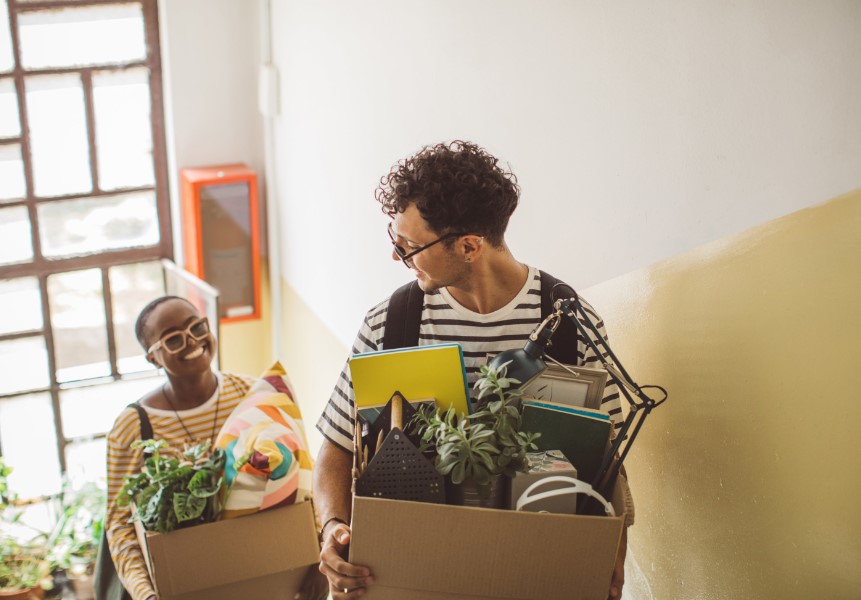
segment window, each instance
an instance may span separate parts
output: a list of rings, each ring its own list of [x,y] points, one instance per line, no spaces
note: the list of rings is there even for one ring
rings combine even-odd
[[[60,489],[62,475],[103,468],[104,436],[120,408],[153,387],[151,366],[143,360],[132,330],[134,320],[144,304],[165,292],[161,258],[172,258],[161,92],[161,79],[156,0],[0,0],[0,240],[0,365],[0,452],[15,469],[11,479],[22,498],[55,493]]]

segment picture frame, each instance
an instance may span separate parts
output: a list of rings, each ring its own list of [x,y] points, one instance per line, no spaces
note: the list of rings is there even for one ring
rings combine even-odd
[[[598,368],[547,363],[547,368],[523,389],[523,395],[540,401],[594,409],[600,409],[603,396],[603,392],[609,377],[608,372],[602,368]]]

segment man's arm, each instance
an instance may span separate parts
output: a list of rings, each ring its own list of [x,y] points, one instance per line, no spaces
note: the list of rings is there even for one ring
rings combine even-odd
[[[625,573],[624,567],[627,547],[627,527],[623,525],[623,528],[610,588],[608,595],[608,600],[621,600],[624,583]]]
[[[374,582],[368,567],[352,565],[345,560],[349,546],[351,532],[349,526],[338,521],[350,522],[351,506],[352,457],[350,453],[328,440],[325,439],[314,468],[314,500],[319,520],[324,529],[321,533],[322,540],[320,570],[328,579],[333,600],[351,600],[361,597],[365,592],[365,587]]]

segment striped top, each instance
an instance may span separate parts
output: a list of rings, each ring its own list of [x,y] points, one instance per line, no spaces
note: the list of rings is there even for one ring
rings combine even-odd
[[[130,507],[116,507],[116,498],[125,478],[139,473],[143,463],[142,449],[130,449],[131,443],[141,438],[139,415],[134,408],[126,408],[118,416],[107,438],[107,476],[108,498],[106,521],[108,544],[119,576],[124,586],[134,600],[142,600],[155,594],[137,539],[133,523],[130,522]],[[209,400],[197,408],[179,411],[182,420],[195,442],[204,441],[213,436],[213,425],[216,436],[232,411],[237,406],[253,383],[254,379],[225,373],[217,374],[218,388]],[[144,407],[149,417],[153,431],[153,438],[166,441],[171,448],[181,449],[190,440],[174,411]]]
[[[539,270],[531,267],[526,283],[514,299],[505,306],[491,313],[481,314],[463,307],[443,288],[424,295],[418,345],[429,345],[457,341],[462,347],[470,394],[475,398],[473,387],[488,353],[497,353],[510,349],[522,348],[530,333],[541,321],[541,291]],[[352,452],[352,443],[354,394],[347,361],[318,424],[317,429],[330,441]],[[351,350],[352,354],[382,350],[389,298],[368,311]],[[601,407],[610,413],[617,429],[621,426],[622,418],[619,393],[615,384],[611,380],[605,388]],[[598,357],[583,341],[578,339],[577,357],[579,366],[598,366]],[[581,302],[606,341],[603,321],[581,296]]]

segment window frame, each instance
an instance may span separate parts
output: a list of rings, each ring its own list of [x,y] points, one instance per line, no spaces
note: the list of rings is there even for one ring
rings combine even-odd
[[[78,440],[66,438],[63,431],[60,396],[61,390],[72,386],[102,384],[123,379],[118,369],[109,270],[114,266],[174,258],[167,161],[157,0],[67,0],[23,2],[7,0],[14,65],[13,71],[0,74],[0,79],[12,79],[17,96],[20,131],[18,137],[0,139],[0,145],[20,145],[26,188],[24,199],[0,202],[0,208],[26,207],[29,216],[34,257],[30,262],[0,266],[0,280],[33,277],[38,279],[42,303],[42,328],[0,335],[0,342],[31,337],[44,337],[50,375],[49,386],[0,394],[0,400],[36,393],[50,393],[61,473],[66,473],[66,447]],[[66,8],[79,8],[100,5],[141,5],[145,29],[146,56],[144,60],[114,62],[88,66],[39,69],[24,69],[21,65],[21,51],[18,27],[19,14]],[[92,192],[40,198],[35,196],[25,90],[25,77],[36,75],[55,75],[60,74],[80,74],[83,87]],[[149,69],[150,121],[153,151],[154,185],[101,191],[99,184],[92,74],[97,71],[142,68]],[[159,227],[159,243],[153,246],[114,250],[67,258],[47,259],[42,255],[37,206],[42,204],[81,198],[107,197],[134,191],[151,191],[155,193]],[[90,268],[100,268],[111,376],[71,383],[59,383],[47,279],[56,274]]]

